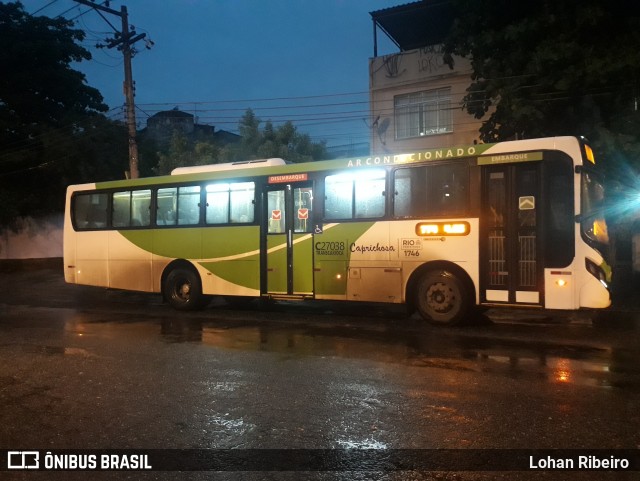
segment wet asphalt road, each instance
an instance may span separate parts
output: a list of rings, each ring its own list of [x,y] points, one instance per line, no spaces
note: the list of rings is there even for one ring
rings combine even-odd
[[[452,329],[433,328],[405,315],[401,309],[368,305],[286,304],[232,308],[219,299],[201,313],[177,313],[162,303],[158,296],[65,285],[60,270],[45,268],[0,272],[0,449],[296,448],[301,449],[337,448],[414,449],[449,448],[592,448],[635,449],[640,448],[640,328],[633,312],[615,311],[599,319],[588,313],[563,314],[544,312],[490,311],[475,325]],[[516,479],[637,479],[638,473],[603,472],[431,473],[407,472],[375,473],[170,473],[32,473],[0,471],[1,479]]]

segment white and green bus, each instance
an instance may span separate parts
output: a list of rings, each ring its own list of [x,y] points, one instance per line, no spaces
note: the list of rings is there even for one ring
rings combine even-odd
[[[585,141],[570,136],[417,151],[411,153],[300,163],[272,159],[176,169],[168,176],[69,186],[67,193],[64,234],[65,279],[69,283],[160,293],[176,309],[198,308],[210,296],[404,303],[433,323],[454,324],[464,320],[474,306],[525,306],[552,309],[606,308],[610,303],[608,287],[612,273],[606,261],[607,233],[602,211],[603,189],[592,151]]]

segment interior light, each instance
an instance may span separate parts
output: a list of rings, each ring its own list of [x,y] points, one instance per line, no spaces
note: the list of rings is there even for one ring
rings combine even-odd
[[[567,285],[567,281],[563,279],[558,279],[556,282],[556,283],[559,287],[563,287]]]

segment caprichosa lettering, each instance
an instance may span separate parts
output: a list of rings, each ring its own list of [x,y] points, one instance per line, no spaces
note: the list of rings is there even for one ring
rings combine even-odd
[[[360,245],[355,243],[350,243],[350,251],[353,253],[378,252],[395,252],[396,250],[394,246],[388,245],[381,245],[380,243],[364,245]]]

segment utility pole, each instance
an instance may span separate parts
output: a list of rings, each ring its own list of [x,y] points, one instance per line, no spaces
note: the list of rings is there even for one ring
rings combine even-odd
[[[136,139],[136,127],[133,78],[131,61],[132,57],[132,45],[139,40],[145,38],[146,33],[136,34],[135,30],[130,30],[128,20],[128,14],[126,6],[122,5],[120,11],[109,8],[109,3],[107,0],[104,5],[100,5],[88,0],[73,0],[79,3],[92,8],[114,29],[115,33],[114,38],[107,40],[106,48],[112,48],[117,47],[118,50],[122,51],[124,59],[124,79],[123,88],[126,104],[126,114],[128,133],[129,155],[129,177],[134,179],[139,177],[138,160],[138,149]],[[120,31],[110,23],[108,19],[101,14],[102,11],[121,18],[121,29]]]

